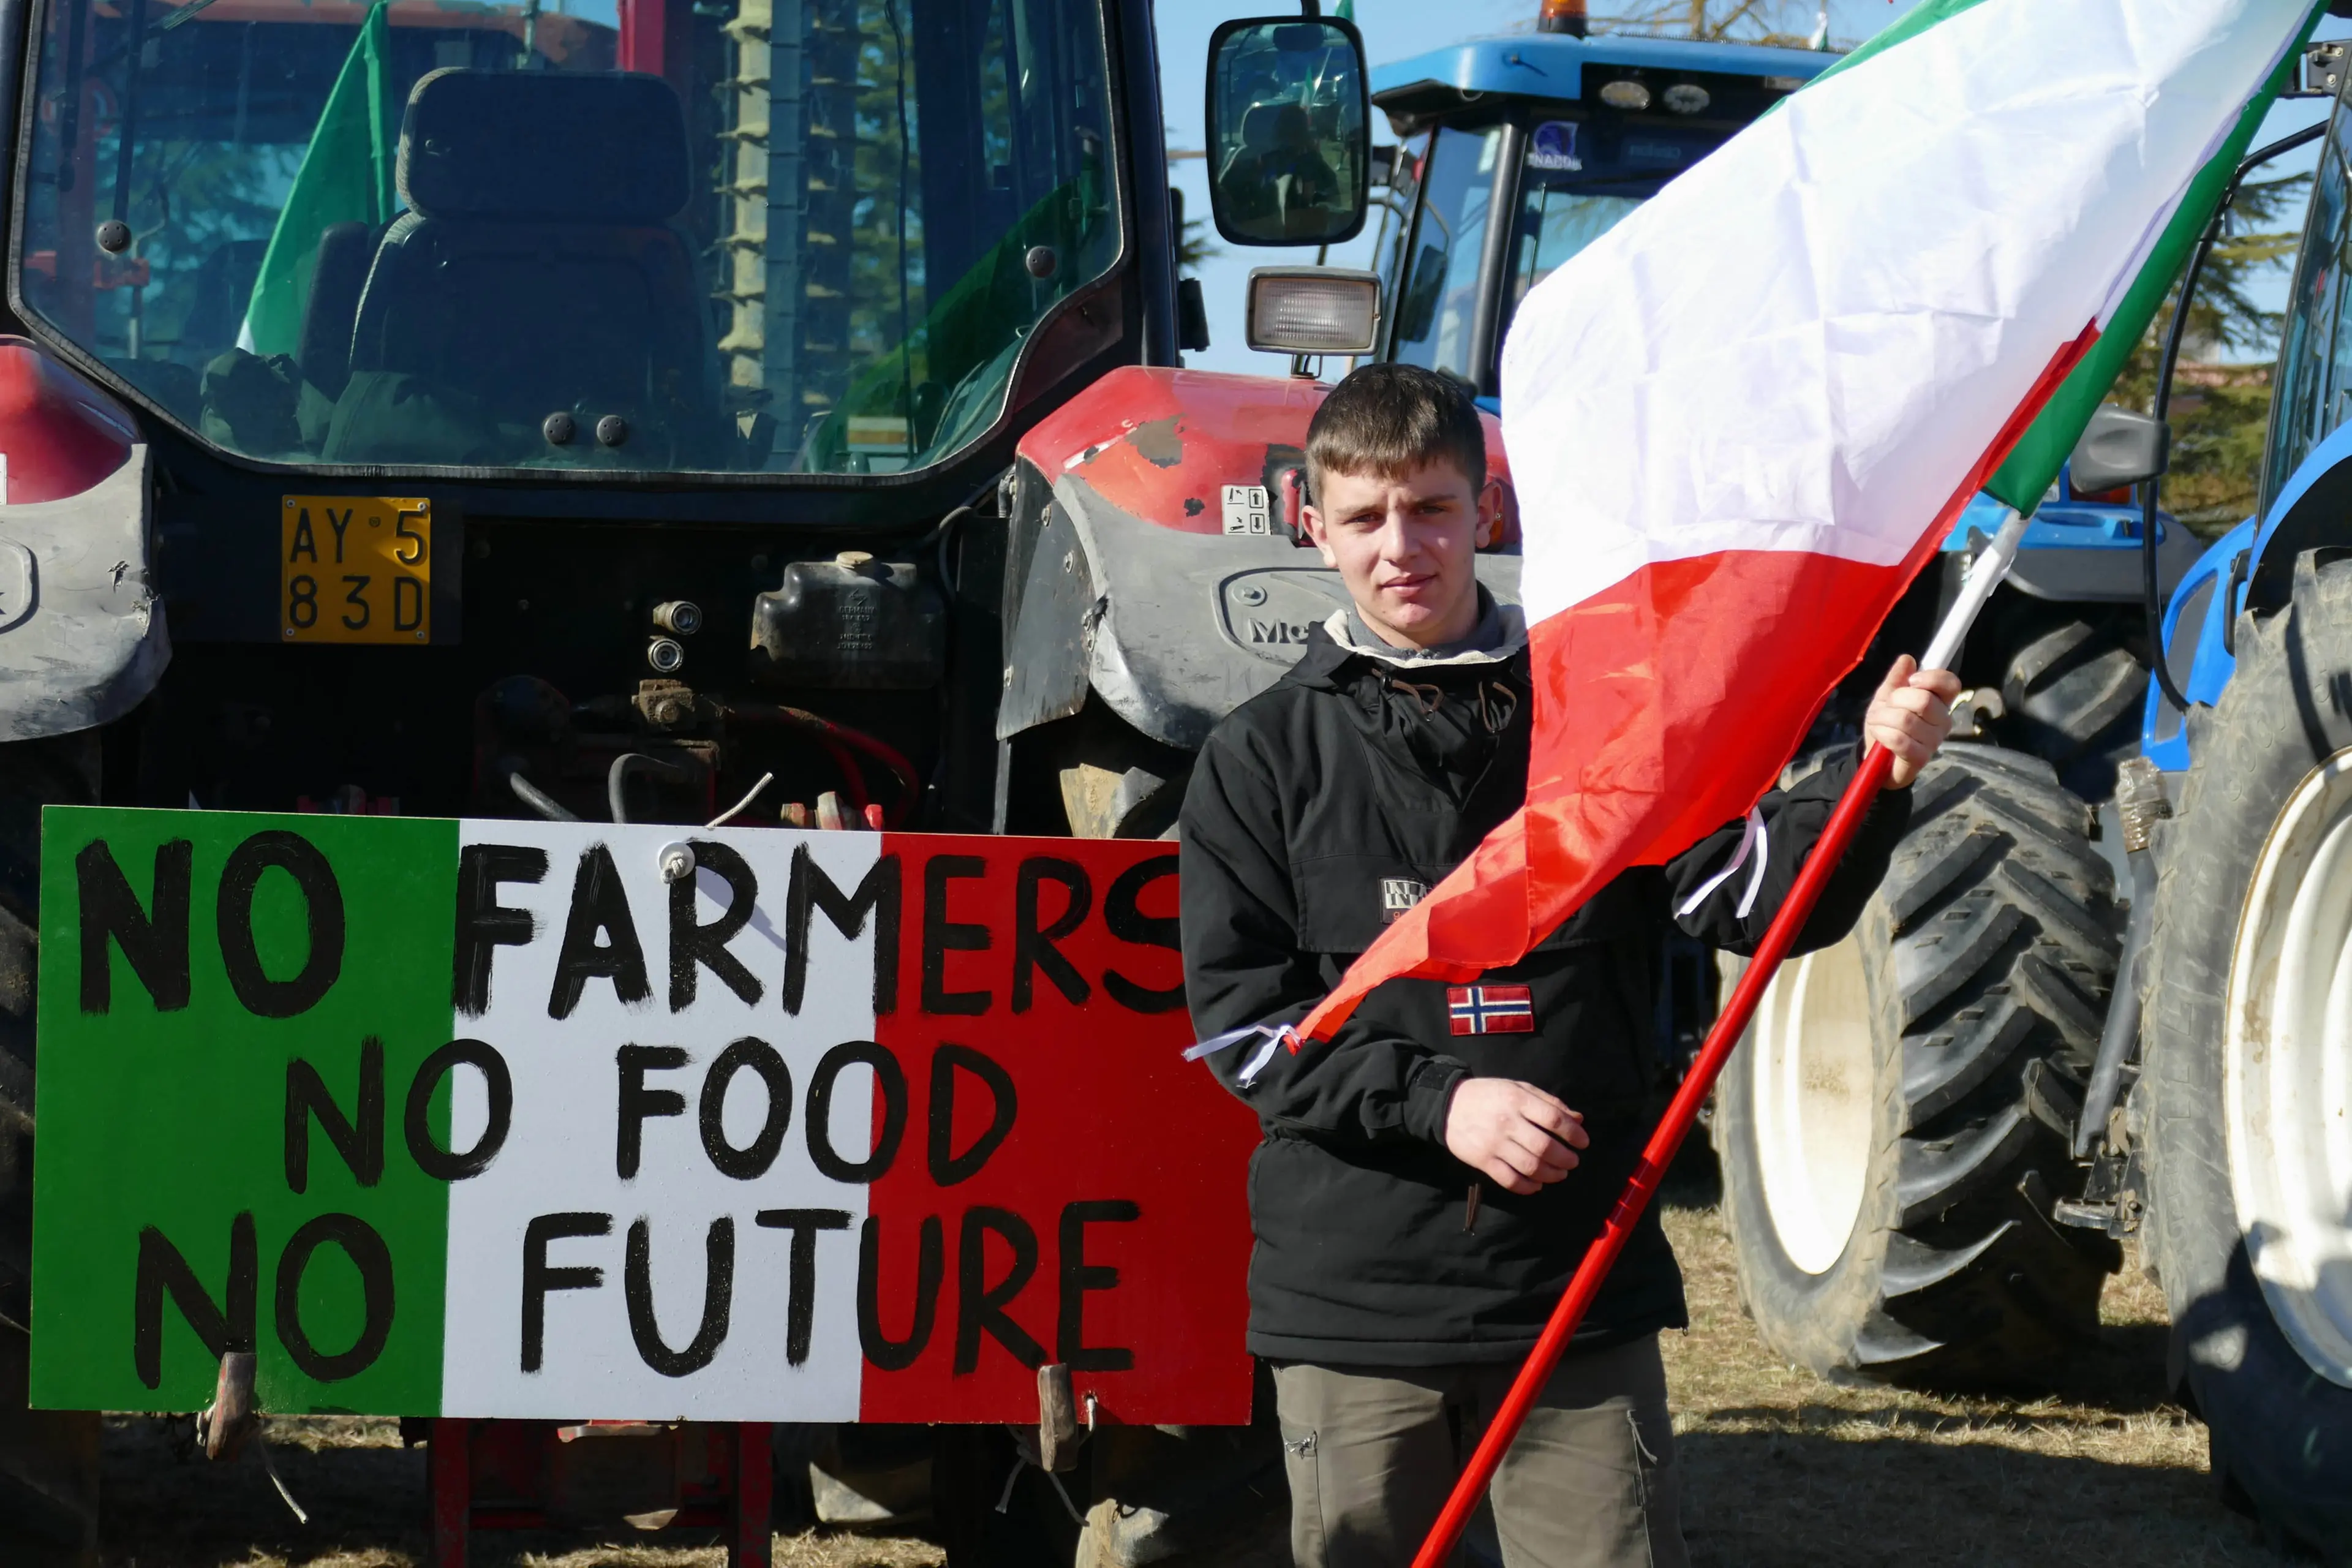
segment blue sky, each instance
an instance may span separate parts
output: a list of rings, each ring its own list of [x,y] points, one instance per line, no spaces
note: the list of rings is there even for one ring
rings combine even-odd
[[[1538,6],[1529,0],[1356,0],[1355,16],[1373,64],[1408,57],[1462,39],[1528,28]],[[1157,29],[1171,149],[1201,148],[1204,72],[1209,36],[1217,23],[1233,16],[1267,14],[1265,0],[1159,0]],[[1285,362],[1277,356],[1250,353],[1243,344],[1244,297],[1249,270],[1255,266],[1312,263],[1314,251],[1225,246],[1201,268],[1212,333],[1211,349],[1186,356],[1194,367],[1264,374],[1280,373]],[[1831,0],[1832,39],[1847,44],[1867,37],[1912,5],[1916,0]],[[1208,206],[1204,163],[1196,159],[1174,163],[1174,182],[1184,194],[1187,212],[1205,216]],[[2265,132],[2273,137],[2323,117],[2325,102],[2294,102],[2275,109]],[[1369,265],[1369,237],[1333,252],[1333,265]],[[2283,267],[2262,291],[2274,308],[2287,288]],[[2331,19],[2323,25],[2323,36],[2352,35],[2352,26]],[[2308,153],[2279,161],[2278,171],[2311,166]],[[1375,114],[1375,140],[1388,140],[1385,126]],[[1609,10],[1607,0],[1594,0],[1596,14]],[[1789,11],[1811,13],[1811,5],[1791,5]]]

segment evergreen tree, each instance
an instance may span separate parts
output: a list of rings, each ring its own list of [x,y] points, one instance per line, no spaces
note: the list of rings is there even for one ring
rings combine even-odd
[[[2256,502],[2272,395],[2272,356],[2282,322],[2281,313],[2263,309],[2252,293],[2260,276],[2293,259],[2300,233],[2279,226],[2301,218],[2311,176],[2297,174],[2244,184],[2225,218],[2224,233],[2205,263],[2189,310],[2181,359],[2167,416],[2172,433],[2171,467],[2163,486],[2164,507],[2200,534],[2218,534],[2250,515]],[[2158,315],[2119,376],[2111,401],[2143,409],[2151,405],[2158,365],[2179,293],[2177,285],[2165,310]]]

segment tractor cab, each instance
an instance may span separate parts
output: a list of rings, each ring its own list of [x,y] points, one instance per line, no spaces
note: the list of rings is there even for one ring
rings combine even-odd
[[[234,458],[303,465],[394,465],[536,473],[889,473],[932,465],[970,446],[993,421],[1030,330],[1062,300],[1102,278],[1123,248],[1110,68],[1100,7],[1053,0],[933,6],[916,18],[850,0],[779,10],[760,0],[713,6],[638,0],[543,11],[537,0],[454,8],[422,0],[296,5],[276,0],[65,0],[47,11],[38,49],[19,291],[35,331],[153,412]]]
[[[1385,306],[1376,356],[1449,371],[1472,383],[1491,409],[1499,389],[1498,354],[1513,312],[1528,290],[1700,159],[1833,63],[1836,56],[1804,50],[1549,32],[1474,40],[1373,68],[1370,95],[1400,139],[1380,203],[1375,252]]]

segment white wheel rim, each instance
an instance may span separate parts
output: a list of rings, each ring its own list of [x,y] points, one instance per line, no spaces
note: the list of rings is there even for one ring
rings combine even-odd
[[[1785,1254],[1801,1272],[1819,1276],[1832,1268],[1843,1252],[1860,1213],[1867,1181],[1872,1126],[1874,1061],[1869,1000],[1859,943],[1852,936],[1832,947],[1805,955],[1781,968],[1759,1005],[1747,1067],[1765,1208]]]
[[[2223,1055],[2224,1102],[2234,1204],[2253,1269],[2278,1327],[2315,1373],[2352,1388],[2352,749],[2336,753],[2305,778],[2274,823],[2251,883],[2232,958]]]

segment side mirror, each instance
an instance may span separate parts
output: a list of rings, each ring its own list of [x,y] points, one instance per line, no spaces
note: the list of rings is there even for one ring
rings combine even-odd
[[[1370,157],[1366,70],[1360,37],[1352,23],[1334,18],[1293,17],[1230,20],[1218,26],[1211,40],[1206,98],[1209,184],[1216,228],[1226,241],[1244,246],[1312,246],[1342,243],[1360,231],[1368,208]]]
[[[2154,416],[2106,404],[2095,410],[2069,460],[2069,479],[2076,495],[2126,488],[2160,477],[2168,467],[2168,426]]]

